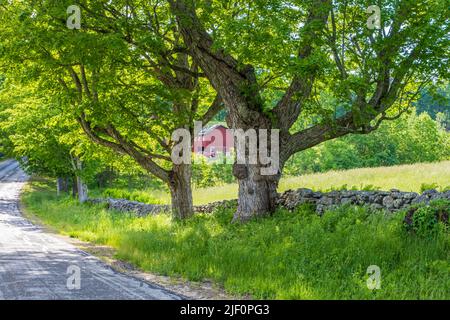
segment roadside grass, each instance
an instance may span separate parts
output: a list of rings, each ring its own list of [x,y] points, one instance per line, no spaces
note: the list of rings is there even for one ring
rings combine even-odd
[[[227,292],[235,295],[250,296],[257,299],[450,299],[450,239],[448,231],[442,231],[430,238],[422,238],[406,232],[402,225],[403,213],[389,214],[371,212],[364,208],[344,207],[319,217],[307,207],[302,207],[292,213],[280,210],[270,217],[253,221],[246,224],[230,224],[233,210],[218,210],[214,215],[198,215],[186,221],[172,221],[168,215],[151,216],[139,218],[126,214],[108,211],[100,206],[81,205],[69,198],[57,198],[48,186],[36,180],[27,188],[22,199],[28,211],[33,213],[44,223],[69,236],[115,248],[118,259],[129,261],[145,271],[170,276],[179,276],[192,281],[211,280],[224,287]],[[381,270],[381,289],[372,291],[367,288],[367,267],[377,265]]]
[[[318,191],[325,191],[333,189],[339,189],[343,187],[361,189],[368,188],[384,190],[388,190],[394,188],[406,191],[421,192],[422,185],[427,185],[431,187],[435,185],[443,188],[450,187],[450,160],[436,163],[426,163],[386,167],[352,169],[344,171],[332,171],[324,173],[306,175],[295,177],[286,177],[281,179],[279,189],[280,193],[289,189],[308,188]],[[199,205],[217,201],[235,199],[237,198],[238,187],[237,184],[226,184],[226,185],[204,188],[194,189],[193,194],[194,204]],[[115,197],[123,197],[132,200],[155,204],[168,204],[170,201],[170,196],[166,193],[159,190],[129,191],[118,189],[108,189],[105,195]]]

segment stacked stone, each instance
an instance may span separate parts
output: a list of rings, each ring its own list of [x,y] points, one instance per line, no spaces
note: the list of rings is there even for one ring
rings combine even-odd
[[[354,190],[333,191],[326,193],[314,192],[308,189],[300,189],[296,190],[289,190],[280,195],[278,202],[279,206],[292,210],[300,205],[307,203],[312,203],[316,208],[316,212],[321,214],[327,210],[335,208],[339,206],[347,204],[363,206],[368,206],[373,209],[381,210],[396,211],[407,208],[413,204],[418,203],[428,203],[433,200],[438,199],[446,199],[450,200],[450,191],[443,192],[441,193],[435,190],[427,190],[420,195],[414,192],[402,192],[396,189],[392,189],[389,191],[352,191]]]
[[[169,212],[171,206],[163,205],[158,205],[146,204],[134,201],[131,201],[123,199],[117,199],[108,198],[104,199],[90,199],[89,202],[93,204],[106,204],[106,207],[111,210],[115,210],[121,212],[130,212],[135,214],[140,217],[150,215],[161,214],[159,213]]]
[[[411,204],[422,203],[428,204],[430,201],[438,199],[446,199],[450,200],[450,190],[445,192],[439,192],[435,190],[428,190],[419,195],[413,192],[402,192],[396,189],[392,189],[389,191],[357,191],[351,190],[333,191],[325,193],[315,192],[312,190],[303,188],[295,190],[289,190],[279,195],[277,202],[277,206],[292,210],[303,204],[312,204],[318,214],[322,214],[327,210],[333,209],[346,204],[363,206],[367,206],[373,209],[380,210],[387,210],[392,212],[408,208]],[[106,199],[92,199],[88,202],[95,204],[106,204],[109,209],[116,210],[122,212],[132,212],[139,216],[152,215],[170,211],[170,206],[164,205],[154,205],[121,199],[116,199],[108,198]],[[211,214],[218,208],[235,208],[237,205],[237,200],[224,200],[194,207],[195,213]]]
[[[235,208],[237,205],[237,200],[225,200],[223,201],[213,202],[208,204],[196,206],[194,206],[194,210],[196,213],[209,214],[213,212],[218,208]]]

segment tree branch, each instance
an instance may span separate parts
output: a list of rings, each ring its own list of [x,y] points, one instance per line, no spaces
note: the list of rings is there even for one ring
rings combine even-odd
[[[134,148],[135,143],[128,143],[118,132],[113,126],[110,126],[106,129],[92,129],[90,122],[87,121],[84,112],[77,119],[85,133],[93,142],[111,149],[122,154],[126,154],[130,156],[142,166],[146,170],[167,183],[169,182],[169,172],[155,163],[149,155],[144,155]],[[106,134],[116,140],[119,143],[116,143],[100,137],[100,133]]]
[[[206,112],[199,120],[200,121],[204,124],[206,124],[212,120],[223,108],[223,103],[221,97],[217,94],[213,102]]]
[[[284,95],[273,110],[274,114],[277,116],[279,128],[284,131],[288,131],[291,126],[295,123],[301,111],[301,105],[311,94],[315,76],[314,72],[309,72],[304,76],[296,75]],[[298,52],[298,60],[304,60],[311,56],[313,52],[313,46],[320,36],[326,24],[331,8],[331,0],[317,0],[312,3],[309,14],[301,35],[302,40]]]

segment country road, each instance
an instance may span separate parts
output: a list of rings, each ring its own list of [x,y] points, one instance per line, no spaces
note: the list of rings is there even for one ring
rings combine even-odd
[[[78,300],[105,299],[109,300],[114,299],[181,299],[181,297],[159,287],[117,272],[96,258],[80,250],[74,246],[34,225],[21,216],[18,204],[20,191],[26,181],[27,177],[15,161],[7,160],[0,163],[0,299],[28,300],[43,299],[62,300],[71,299]]]

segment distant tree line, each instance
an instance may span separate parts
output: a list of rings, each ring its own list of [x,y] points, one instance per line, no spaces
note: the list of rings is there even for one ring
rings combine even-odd
[[[450,83],[445,87],[441,87],[435,90],[424,90],[421,95],[420,99],[416,102],[416,108],[418,113],[426,112],[434,119],[442,123],[444,127],[448,130],[450,130]]]

